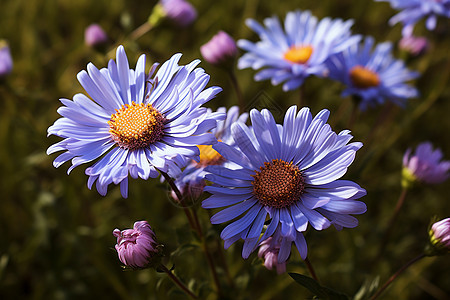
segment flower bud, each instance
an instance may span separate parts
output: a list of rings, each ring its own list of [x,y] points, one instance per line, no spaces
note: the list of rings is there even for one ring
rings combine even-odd
[[[99,46],[104,44],[108,41],[108,37],[107,35],[101,27],[97,24],[92,24],[86,28],[85,31],[85,42],[87,46],[94,47]]]
[[[402,186],[407,188],[416,182],[421,182],[429,184],[436,184],[441,183],[446,180],[450,176],[449,172],[450,168],[450,161],[441,161],[443,155],[440,149],[433,150],[432,144],[428,142],[423,142],[417,147],[414,155],[411,155],[411,149],[408,149],[405,153],[403,159]]]
[[[414,56],[417,56],[424,53],[427,50],[428,46],[428,42],[426,38],[425,37],[405,36],[399,42],[399,48],[409,53]]]
[[[223,31],[219,31],[211,40],[202,46],[201,45],[200,51],[204,59],[208,62],[214,65],[219,66],[228,64],[233,61],[236,56],[238,52],[236,44],[232,37]]]
[[[183,27],[190,25],[197,17],[197,13],[195,8],[188,2],[184,0],[161,0],[160,3],[165,13],[165,16],[176,23],[178,26]]]
[[[117,239],[117,243],[115,246],[120,261],[127,267],[137,269],[149,267],[158,265],[161,249],[160,245],[156,241],[155,235],[147,221],[139,221],[134,223],[133,229],[128,229],[121,231],[118,229],[113,230],[113,234]]]
[[[272,270],[274,266],[278,274],[286,273],[286,261],[282,263],[278,263],[278,255],[280,248],[279,244],[274,243],[274,240],[271,236],[261,243],[258,252],[258,256],[264,260],[264,265],[267,269]]]
[[[7,42],[3,40],[0,40],[0,78],[4,77],[9,74],[11,73],[13,67],[13,63],[9,47]]]
[[[430,256],[433,255],[441,255],[445,254],[450,253],[450,218],[447,218],[440,221],[434,223],[429,231],[430,242],[430,246],[426,254]]]

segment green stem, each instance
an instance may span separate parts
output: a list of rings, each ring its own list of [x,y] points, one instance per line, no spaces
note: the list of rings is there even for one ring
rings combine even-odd
[[[241,113],[244,112],[245,107],[244,102],[243,95],[237,79],[234,71],[232,67],[230,67],[227,73],[228,73],[229,77],[236,94],[238,102],[239,109]]]
[[[408,262],[403,266],[387,280],[384,284],[370,299],[370,300],[374,300],[379,297],[382,293],[398,276],[405,270],[410,266],[419,260],[427,256],[423,253],[414,258]]]
[[[397,218],[405,200],[407,192],[407,188],[403,188],[398,200],[395,208],[394,213],[390,219],[387,226],[382,240],[378,258],[382,255],[386,246]]]
[[[318,278],[310,261],[309,262],[309,258],[306,258],[304,261],[307,267],[309,272],[313,279],[317,281],[318,283],[320,282]]]
[[[159,267],[159,269],[160,269],[166,273],[173,282],[189,296],[194,299],[195,299],[199,298],[191,291],[174,275],[171,270],[170,270],[165,266],[161,264]]]

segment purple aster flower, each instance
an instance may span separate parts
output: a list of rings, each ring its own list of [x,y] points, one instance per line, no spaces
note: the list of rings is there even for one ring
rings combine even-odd
[[[158,177],[160,170],[175,178],[191,159],[199,160],[199,151],[196,145],[201,144],[209,145],[216,142],[215,135],[208,132],[216,126],[216,121],[225,117],[220,113],[207,113],[207,109],[200,106],[212,98],[221,90],[218,86],[205,89],[210,77],[200,68],[196,68],[200,60],[196,60],[185,66],[177,65],[182,54],[176,54],[161,66],[152,80],[151,76],[157,64],[153,66],[148,77],[145,73],[145,55],[140,56],[135,70],[130,69],[124,49],[121,45],[117,50],[116,61],[110,60],[107,68],[99,70],[91,63],[87,65],[87,72],[83,70],[76,76],[92,100],[83,94],[76,94],[72,100],[61,99],[63,106],[57,110],[63,117],[59,119],[48,129],[48,133],[65,139],[49,147],[48,154],[60,151],[65,151],[54,160],[54,166],[58,167],[71,159],[72,165],[67,172],[82,164],[97,160],[94,164],[86,169],[85,173],[89,176],[88,183],[89,189],[96,182],[97,191],[102,195],[106,195],[109,183],[120,184],[122,196],[127,198],[128,190],[128,176],[145,179]]]
[[[417,56],[424,53],[427,49],[429,45],[427,39],[424,37],[407,36],[402,38],[399,42],[399,48],[410,53],[411,54],[415,56]]]
[[[429,142],[425,142],[418,145],[413,156],[411,149],[408,149],[403,156],[403,185],[407,186],[417,181],[429,184],[436,184],[441,183],[450,177],[450,161],[441,161],[443,155],[440,149],[433,150],[433,145]]]
[[[0,40],[0,78],[4,77],[12,72],[13,64],[12,58],[11,56],[9,47],[6,41],[2,40]]]
[[[313,119],[308,108],[303,108],[297,114],[297,109],[295,105],[286,112],[283,125],[278,125],[269,111],[253,109],[250,113],[252,124],[251,128],[241,123],[232,124],[232,135],[235,142],[235,147],[219,142],[212,147],[229,161],[235,164],[232,169],[225,166],[208,166],[206,178],[215,184],[204,189],[213,195],[202,202],[202,208],[225,208],[211,218],[212,225],[232,221],[221,233],[226,248],[239,239],[244,239],[242,255],[246,259],[257,245],[271,236],[281,242],[277,261],[282,264],[289,256],[293,241],[304,260],[307,254],[306,244],[303,234],[309,223],[317,230],[323,230],[332,224],[339,230],[345,227],[353,228],[359,223],[351,214],[360,214],[366,212],[366,204],[356,200],[365,195],[366,191],[352,181],[340,180],[354,159],[357,150],[363,145],[359,142],[349,143],[352,137],[348,129],[336,134],[327,123],[329,112],[323,109]],[[266,217],[270,217],[270,221],[265,230]]]
[[[450,218],[447,218],[434,223],[431,228],[429,232],[430,240],[431,245],[433,249],[433,255],[440,255],[445,254],[450,252]]]
[[[270,79],[273,85],[277,85],[283,82],[283,91],[296,89],[302,84],[305,78],[311,75],[323,76],[326,70],[325,61],[330,55],[340,52],[359,41],[360,36],[351,36],[350,28],[353,24],[353,20],[344,21],[340,19],[325,18],[319,21],[316,17],[312,16],[310,11],[296,11],[287,13],[284,23],[284,31],[277,17],[268,18],[264,20],[265,28],[253,19],[247,20],[246,24],[261,37],[261,41],[255,43],[245,40],[238,40],[238,46],[248,52],[239,59],[238,68],[264,69],[255,74],[254,80],[258,81]]]
[[[219,31],[209,42],[200,47],[200,51],[204,59],[210,63],[218,66],[225,65],[229,65],[233,61],[236,56],[238,52],[235,41],[227,33],[223,31]]]
[[[437,22],[437,16],[442,16],[450,18],[450,0],[374,0],[378,2],[389,2],[394,9],[401,11],[389,20],[390,25],[392,26],[399,22],[403,23],[403,28],[402,32],[403,36],[408,36],[412,35],[415,24],[423,18],[427,18],[426,23],[427,30],[434,30]]]
[[[281,247],[280,240],[272,237],[269,237],[260,244],[258,252],[258,256],[264,260],[264,265],[267,269],[271,270],[275,267],[278,274],[286,273],[286,261],[279,263],[278,258],[279,251]]]
[[[378,44],[372,52],[375,41],[372,37],[366,37],[364,42],[350,47],[342,52],[331,57],[327,62],[329,70],[329,77],[345,84],[348,87],[343,91],[342,96],[354,95],[361,99],[360,109],[364,110],[368,107],[383,103],[388,100],[400,105],[404,103],[406,99],[418,96],[418,91],[413,87],[404,83],[419,76],[419,73],[410,71],[406,68],[403,61],[394,59],[391,54],[392,50],[392,44],[388,42]]]
[[[188,1],[182,0],[160,0],[160,3],[166,16],[178,25],[184,27],[189,25],[197,18],[197,14],[196,10]]]
[[[139,221],[134,223],[133,229],[128,229],[121,231],[118,229],[113,230],[113,234],[117,239],[117,243],[115,246],[119,259],[125,266],[133,268],[145,268],[152,264],[154,257],[159,255],[160,251],[155,235],[147,221]]]
[[[199,145],[200,155],[200,161],[192,160],[179,176],[176,178],[175,183],[182,194],[193,199],[197,199],[201,194],[206,184],[204,178],[207,173],[204,169],[209,165],[230,165],[217,151],[213,149],[211,145]],[[222,113],[226,113],[226,119],[217,122],[217,127],[211,131],[215,136],[217,140],[221,141],[230,145],[234,145],[234,141],[231,134],[231,125],[237,122],[245,124],[248,114],[246,113],[239,115],[239,109],[236,105],[227,110],[225,107],[218,108],[217,112]],[[176,199],[176,195],[173,192],[172,196]]]
[[[107,35],[100,25],[96,24],[92,24],[86,28],[85,31],[85,41],[86,45],[93,47],[104,44],[108,41],[108,37]]]

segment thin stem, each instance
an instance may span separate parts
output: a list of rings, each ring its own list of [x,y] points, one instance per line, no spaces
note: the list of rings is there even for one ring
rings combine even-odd
[[[229,74],[230,80],[235,91],[237,96],[238,103],[239,109],[241,113],[244,112],[245,107],[244,102],[243,95],[241,90],[237,79],[234,71],[232,67],[230,67],[227,73]]]
[[[196,212],[193,209],[194,221],[198,229],[198,233],[201,241],[202,247],[206,257],[209,268],[210,268],[214,283],[217,289],[218,294],[220,295],[222,294],[220,282],[218,277],[213,259],[209,250],[207,246],[205,237],[204,237],[198,217]]]
[[[304,261],[307,267],[309,272],[313,279],[317,281],[318,282],[320,282],[317,276],[311,263],[307,257]]]
[[[370,299],[371,300],[373,300],[379,297],[382,293],[398,276],[406,269],[414,263],[423,258],[427,256],[423,253],[422,253],[408,262],[403,266],[387,280],[384,284]]]
[[[306,102],[304,98],[305,96],[304,85],[302,84],[299,88],[299,100],[298,105],[299,103],[299,109],[300,109],[305,106],[306,106]]]
[[[141,25],[132,32],[130,34],[130,39],[135,41],[136,40],[152,29],[152,25],[149,22],[145,22],[145,23]]]
[[[398,200],[393,214],[389,221],[385,232],[382,240],[378,258],[382,255],[386,246],[392,231],[393,227],[405,200],[407,192],[407,188],[403,188]]]
[[[352,104],[352,108],[351,113],[349,120],[347,124],[347,128],[352,128],[358,118],[359,112],[359,102],[358,100],[354,100]]]
[[[161,264],[159,267],[162,271],[164,271],[175,284],[179,287],[189,296],[194,299],[195,299],[199,298],[191,291],[174,275],[171,270],[170,270],[165,266]]]
[[[198,234],[200,233],[198,228],[195,223],[190,211],[186,206],[182,195],[178,188],[174,182],[173,178],[172,178],[166,173],[160,170],[159,171],[168,183],[172,189],[175,193],[178,201],[181,205],[185,213],[189,223],[190,227]]]

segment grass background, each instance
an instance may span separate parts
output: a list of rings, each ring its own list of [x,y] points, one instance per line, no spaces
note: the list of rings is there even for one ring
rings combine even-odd
[[[258,37],[243,24],[246,18],[254,18],[259,21],[274,14],[283,19],[287,12],[296,9],[308,9],[319,18],[328,16],[354,20],[353,33],[375,36],[377,42],[390,41],[396,44],[400,37],[401,26],[389,27],[386,22],[395,13],[387,3],[377,3],[370,0],[274,1],[192,1],[200,16],[192,26],[180,30],[166,21],[136,41],[127,40],[127,36],[146,20],[156,1],[22,0],[0,0],[0,37],[9,42],[14,64],[13,72],[0,83],[0,230],[0,299],[99,299],[181,299],[185,298],[164,275],[151,270],[128,272],[122,270],[113,247],[116,242],[111,230],[130,228],[135,220],[148,220],[165,248],[167,265],[175,264],[175,273],[205,299],[216,299],[210,287],[210,276],[204,257],[192,237],[182,211],[171,202],[166,187],[157,180],[130,180],[129,199],[121,198],[118,187],[111,186],[105,198],[87,189],[84,167],[78,167],[67,177],[67,164],[56,170],[51,164],[56,155],[46,156],[45,150],[60,138],[46,136],[46,130],[58,117],[59,98],[70,98],[76,93],[83,91],[75,75],[91,61],[98,67],[105,66],[118,43],[124,44],[132,67],[141,53],[147,54],[148,68],[153,61],[163,62],[176,52],[181,52],[183,65],[201,56],[198,48],[220,30],[225,30],[236,39],[244,38],[256,41]],[[371,282],[378,277],[382,283],[400,266],[421,252],[427,239],[427,227],[433,215],[443,218],[450,216],[449,182],[434,186],[420,186],[409,192],[384,256],[375,260],[382,234],[400,193],[401,160],[405,150],[427,140],[442,149],[446,158],[450,159],[450,97],[449,20],[439,17],[437,31],[427,32],[422,21],[417,27],[416,33],[427,37],[431,46],[421,57],[411,57],[395,48],[395,56],[406,60],[409,68],[421,72],[421,77],[414,82],[422,96],[410,100],[404,109],[379,107],[360,114],[352,129],[356,141],[365,143],[345,177],[358,183],[369,192],[363,199],[368,207],[368,212],[358,217],[360,226],[338,232],[332,228],[319,232],[310,229],[306,234],[310,259],[323,284],[353,296],[365,281]],[[287,274],[279,275],[264,268],[255,253],[245,262],[240,256],[242,244],[238,242],[224,253],[236,286],[230,287],[222,282],[231,299],[300,299],[313,297],[307,290],[294,282]],[[384,294],[384,299],[448,299],[450,295],[449,256],[424,259],[406,271]],[[346,130],[352,102],[339,96],[343,86],[328,79],[308,78],[302,88],[303,102],[315,113],[325,107],[331,111],[331,123],[335,131]],[[299,90],[286,93],[267,82],[253,82],[253,70],[241,70],[236,72],[249,109],[269,107],[279,122],[288,107],[298,102]],[[232,87],[225,73],[203,61],[201,65],[211,76],[210,85],[222,86],[224,91],[207,105],[213,108],[237,104]],[[96,51],[84,45],[84,29],[93,22],[101,24],[111,39],[108,51]],[[199,209],[199,215],[208,233],[208,243],[218,258],[217,238],[222,226],[210,226],[207,212]],[[309,275],[297,252],[293,249],[287,271]],[[381,126],[376,125],[381,116],[388,116]],[[372,128],[376,129],[369,142]]]

